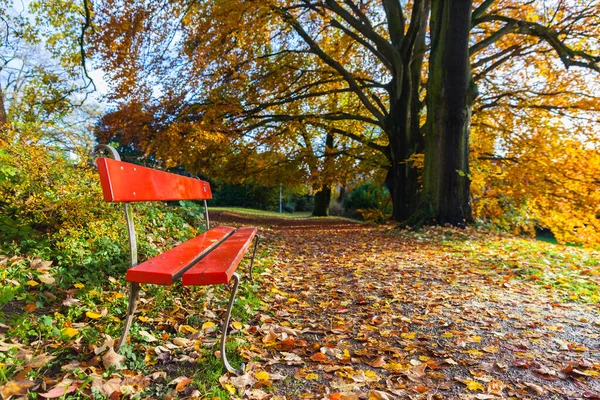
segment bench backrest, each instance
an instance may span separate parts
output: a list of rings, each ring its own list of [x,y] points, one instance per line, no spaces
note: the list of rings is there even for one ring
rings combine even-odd
[[[212,193],[209,183],[201,180],[149,168],[121,161],[101,157],[97,159],[98,169],[105,202],[167,201],[172,200],[212,200]]]

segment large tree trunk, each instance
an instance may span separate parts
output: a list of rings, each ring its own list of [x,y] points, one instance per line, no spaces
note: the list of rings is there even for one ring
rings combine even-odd
[[[331,185],[328,183],[324,183],[320,190],[315,193],[313,210],[312,212],[312,216],[328,216],[329,206],[331,199]],[[323,167],[324,172],[332,168],[332,163],[333,159],[332,152],[334,148],[334,135],[328,132],[325,139],[325,153]]]
[[[314,200],[314,204],[312,214],[313,217],[322,216],[328,216],[329,205],[331,198],[331,185],[324,185],[320,190],[315,193]]]
[[[432,45],[427,93],[427,125],[423,187],[422,217],[429,223],[461,225],[472,221],[472,212],[470,200],[469,149],[469,127],[472,105],[477,93],[471,74],[468,46],[472,0],[432,0],[431,41]]]
[[[390,165],[388,169],[385,183],[391,193],[393,211],[392,219],[398,221],[405,221],[415,213],[419,204],[421,186],[419,181],[420,172],[409,159],[414,155],[423,152],[424,146],[424,140],[420,125],[420,117],[422,106],[419,97],[421,86],[421,72],[425,49],[425,36],[430,6],[430,1],[426,0],[418,3],[421,8],[420,23],[416,25],[416,33],[412,47],[402,47],[400,43],[396,43],[400,52],[404,55],[401,68],[396,70],[396,75],[390,83],[390,111],[386,127],[389,137],[389,159]],[[412,40],[407,36],[404,40]]]

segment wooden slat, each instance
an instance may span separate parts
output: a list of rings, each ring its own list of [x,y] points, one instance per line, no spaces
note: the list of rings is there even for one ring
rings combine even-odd
[[[97,164],[105,201],[110,202],[166,201],[173,200],[208,200],[213,198],[209,183],[196,179],[140,166],[133,164],[106,158],[97,158]]]
[[[182,285],[197,285],[220,284],[227,284],[251,243],[257,232],[257,227],[245,227],[239,229],[214,250],[195,264],[182,275]]]
[[[178,246],[154,258],[136,266],[128,270],[126,276],[126,280],[130,282],[149,283],[164,285],[170,285],[177,279],[197,260],[208,253],[217,246],[226,238],[235,231],[235,228],[227,226],[217,226],[195,238],[185,242]]]

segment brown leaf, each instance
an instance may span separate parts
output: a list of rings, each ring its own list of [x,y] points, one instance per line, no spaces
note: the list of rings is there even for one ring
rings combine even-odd
[[[110,367],[114,367],[117,369],[123,369],[122,363],[125,359],[125,357],[116,353],[113,348],[109,348],[109,350],[102,357],[102,361],[105,369],[109,369]]]
[[[19,380],[17,381],[11,381],[6,384],[0,388],[0,393],[4,399],[6,399],[11,396],[24,395],[28,393],[28,389],[35,385],[35,383],[31,381],[27,380]]]
[[[32,368],[38,368],[43,366],[55,358],[55,356],[50,356],[44,353],[30,360],[31,361],[27,364]]]
[[[383,356],[379,356],[379,357],[372,361],[373,362],[367,363],[371,366],[375,368],[379,368],[383,367],[386,363],[384,358]]]
[[[75,391],[79,388],[79,383],[72,383],[70,384],[61,384],[55,387],[49,391],[45,393],[40,393],[39,395],[45,398],[53,399],[58,398]]]
[[[109,396],[109,397],[113,395],[113,393],[120,393],[120,389],[122,381],[122,379],[120,378],[113,378],[103,383],[101,389],[104,395]]]
[[[532,383],[524,382],[525,386],[526,386],[536,392],[536,394],[540,395],[544,395],[546,392],[546,390],[540,386],[536,384]]]

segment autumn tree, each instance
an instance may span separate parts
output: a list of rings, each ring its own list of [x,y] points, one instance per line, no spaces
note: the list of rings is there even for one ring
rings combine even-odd
[[[114,99],[123,104],[139,104],[150,117],[151,124],[139,133],[132,132],[124,139],[139,142],[142,148],[171,163],[181,163],[193,169],[203,168],[207,150],[226,153],[240,165],[277,164],[302,150],[298,139],[308,126],[312,131],[346,138],[371,153],[369,163],[385,168],[396,219],[405,220],[414,213],[420,203],[429,221],[459,223],[471,221],[469,187],[482,181],[478,162],[500,158],[504,150],[498,133],[482,138],[479,111],[492,115],[502,103],[514,100],[513,79],[498,78],[509,65],[519,70],[517,76],[534,86],[543,80],[559,82],[550,75],[568,66],[570,72],[597,69],[597,6],[593,3],[558,1],[555,8],[541,1],[487,0],[444,9],[444,2],[436,2],[429,41],[426,34],[430,1],[399,2],[395,1],[297,1],[243,2],[234,0],[188,4],[158,0],[121,6],[96,3],[96,48],[112,78]],[[468,140],[471,105],[476,126],[474,140]],[[419,182],[418,162],[424,152],[425,165],[423,180]],[[572,85],[571,93],[587,91],[585,80]],[[460,91],[452,99],[443,87],[452,84]],[[460,47],[451,46],[453,32],[460,32]],[[519,116],[514,113],[507,116],[515,127]],[[452,136],[453,126],[460,126],[461,135]],[[429,82],[421,82],[426,74],[423,66],[429,70]],[[424,110],[424,86],[429,90]],[[470,172],[469,159],[475,163],[474,173]],[[443,71],[452,65],[452,75]],[[482,187],[476,187],[476,202]],[[423,127],[425,111],[429,122]],[[222,156],[223,165],[232,164]],[[460,114],[459,122],[450,120]],[[459,19],[449,19],[450,12]]]
[[[536,228],[550,229],[559,240],[592,244],[600,241],[598,165],[600,161],[600,101],[599,72],[600,5],[596,2],[525,2],[516,9],[510,1],[492,1],[485,13],[475,15],[472,36],[477,42],[471,46],[473,77],[481,94],[474,105],[471,148],[473,205],[476,217],[507,229],[534,233]]]
[[[84,62],[85,44],[82,38],[85,33],[85,12],[81,4],[66,1],[59,4],[33,1],[27,3],[24,9],[16,9],[17,5],[12,2],[0,2],[0,21],[2,36],[0,44],[0,126],[13,128],[12,133],[19,132],[19,125],[28,124],[31,131],[39,130],[39,139],[47,143],[58,144],[62,148],[85,157],[91,148],[91,137],[89,133],[90,121],[97,117],[98,104],[87,100],[88,95],[95,89]]]
[[[325,125],[331,134],[347,138],[377,153],[380,166],[387,169],[387,182],[393,197],[395,218],[404,219],[411,215],[417,207],[418,184],[416,171],[408,160],[410,155],[422,150],[422,135],[419,129],[421,66],[425,53],[425,33],[429,8],[429,0],[417,1],[406,9],[397,1],[369,1],[358,4],[332,1],[304,2],[244,2],[235,0],[215,3],[154,2],[130,4],[123,8],[104,4],[96,6],[98,33],[97,49],[105,61],[105,68],[111,71],[117,98],[173,110],[166,104],[176,102],[180,104],[170,117],[172,127],[191,117],[205,129],[225,135],[239,146],[247,145],[250,139],[259,149],[274,144],[283,148],[294,141],[294,126],[300,124],[322,129]],[[139,140],[163,158],[187,162],[171,152],[172,142],[164,150],[155,138],[164,141],[170,126],[155,124],[157,132]],[[195,157],[194,143],[188,130],[177,135],[181,141],[176,149],[186,149],[186,156]],[[163,88],[159,96],[153,96],[151,85],[160,82]]]

